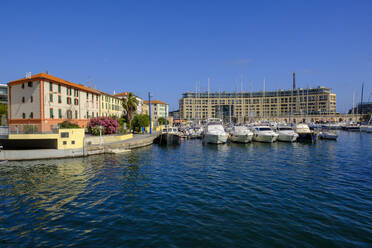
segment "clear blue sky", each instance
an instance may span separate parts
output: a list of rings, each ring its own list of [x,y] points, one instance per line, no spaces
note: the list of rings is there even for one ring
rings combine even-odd
[[[287,1],[160,1],[13,1],[1,0],[0,5],[0,82],[6,82],[23,77],[26,72],[38,73],[48,70],[50,74],[78,83],[85,83],[89,81],[99,89],[109,92],[131,91],[144,98],[150,90],[155,98],[168,102],[171,109],[178,109],[178,100],[183,92],[195,90],[197,80],[201,81],[201,90],[207,90],[207,77],[211,78],[211,91],[235,91],[235,80],[243,77],[243,89],[248,91],[252,80],[254,90],[262,90],[262,80],[266,77],[266,89],[291,88],[291,72],[297,72],[297,86],[302,87],[324,85],[332,88],[337,95],[337,110],[343,112],[352,105],[353,90],[359,101],[362,81],[365,81],[365,98],[372,100],[372,0],[303,1],[299,0]]]

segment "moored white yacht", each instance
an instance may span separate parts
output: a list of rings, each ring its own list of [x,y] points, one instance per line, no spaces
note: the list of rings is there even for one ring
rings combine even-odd
[[[276,141],[278,137],[278,134],[273,131],[269,126],[255,126],[253,129],[253,140],[255,141],[262,142],[266,142],[271,143]]]
[[[245,126],[234,126],[230,134],[230,139],[232,142],[243,143],[247,143],[251,141],[253,136],[253,133]]]
[[[287,126],[278,126],[277,129],[278,137],[278,141],[291,142],[292,142],[296,141],[299,136],[292,128],[293,127]]]
[[[221,144],[226,143],[228,136],[223,127],[221,121],[217,121],[213,120],[215,121],[210,121],[207,125],[204,132],[203,141],[206,143],[217,144]]]
[[[299,136],[297,140],[300,141],[306,141],[315,142],[317,138],[317,136],[315,132],[311,130],[310,129],[308,125],[304,123],[300,123],[295,126],[295,131]]]

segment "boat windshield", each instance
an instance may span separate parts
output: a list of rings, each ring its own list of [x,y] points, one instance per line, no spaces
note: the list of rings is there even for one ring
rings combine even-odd
[[[261,128],[257,128],[257,130],[262,131],[271,131],[271,129],[267,127],[259,127]]]
[[[282,131],[292,131],[292,128],[288,127],[279,127],[278,129]]]

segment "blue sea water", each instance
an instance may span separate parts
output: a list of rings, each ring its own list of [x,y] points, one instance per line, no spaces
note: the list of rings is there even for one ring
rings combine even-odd
[[[7,247],[192,247],[372,247],[372,134],[367,134],[340,132],[339,141],[320,141],[316,144],[288,143],[263,144],[255,143],[244,145],[232,144],[203,146],[199,140],[186,141],[179,146],[169,147],[150,146],[119,155],[101,155],[84,158],[14,162],[0,166],[0,247]]]

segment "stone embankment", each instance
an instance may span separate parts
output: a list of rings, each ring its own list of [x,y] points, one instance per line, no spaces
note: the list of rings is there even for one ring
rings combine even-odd
[[[132,149],[148,146],[153,144],[154,140],[157,136],[157,134],[138,134],[128,139],[122,140],[113,139],[109,137],[106,137],[101,139],[98,137],[86,137],[83,148],[75,149],[65,149],[61,150],[57,149],[43,149],[21,150],[0,150],[0,160],[27,160],[50,159],[73,157],[79,157],[92,155],[96,154],[113,153],[120,153],[129,151]]]
[[[157,134],[151,134],[153,135],[147,134],[141,134],[133,136],[133,138],[122,141],[112,142],[103,144],[99,144],[89,145],[85,146],[84,153],[86,156],[89,155],[97,154],[110,153],[119,153],[129,151],[132,149],[138,148],[146,146],[151,145],[153,144],[154,140],[157,136]]]

